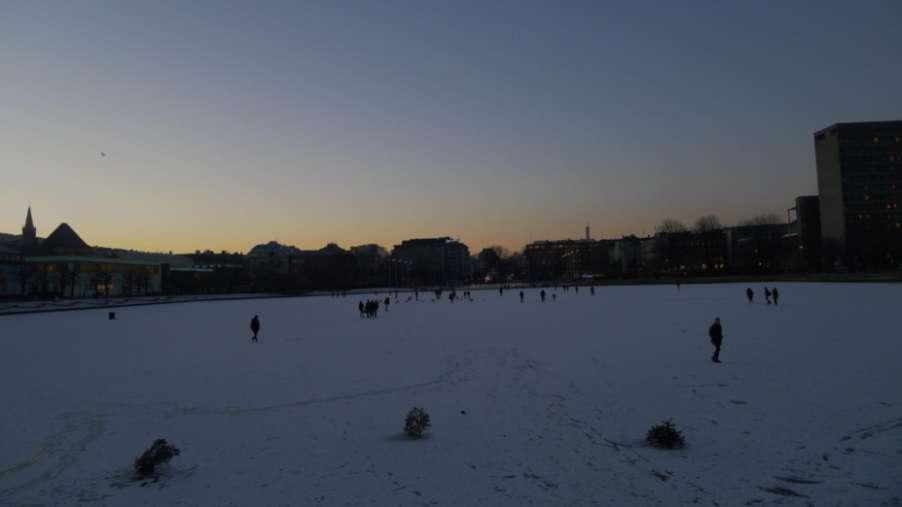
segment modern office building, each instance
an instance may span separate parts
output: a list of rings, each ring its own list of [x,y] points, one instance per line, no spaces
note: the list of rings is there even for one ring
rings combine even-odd
[[[902,210],[898,207],[902,199],[902,121],[884,121],[882,122],[838,123],[814,133],[819,195],[819,201],[823,254],[837,264],[841,263],[854,269],[897,267],[902,261]]]

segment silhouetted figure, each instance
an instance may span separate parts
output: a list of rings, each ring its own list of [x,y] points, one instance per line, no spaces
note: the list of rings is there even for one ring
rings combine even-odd
[[[765,294],[766,302],[769,306],[771,303],[771,296],[772,294],[770,290],[765,286],[764,290]]]
[[[360,315],[361,318],[365,317],[365,306],[363,302],[364,301],[360,301],[358,305],[358,307]]]
[[[712,344],[716,348],[712,357],[712,361],[716,363],[720,363],[719,356],[723,339],[722,326],[719,318],[716,318],[714,322],[709,329],[709,336]]]
[[[252,319],[250,324],[250,328],[253,333],[252,342],[258,342],[258,334],[260,330],[260,323],[259,319],[256,314]]]
[[[390,300],[387,296],[384,300],[385,310],[388,311],[389,311],[390,304]]]
[[[578,285],[574,287],[576,288],[574,288],[576,293],[580,292],[579,291],[579,286]]]
[[[676,287],[679,291],[681,287],[681,282],[679,281],[677,281],[676,283]]]
[[[752,303],[754,298],[754,292],[751,288],[747,288],[746,293],[747,298],[749,303]]]
[[[524,301],[524,292],[520,290],[519,295],[521,303],[525,302]]]
[[[779,294],[778,290],[775,286],[772,291],[773,301],[775,306],[779,304],[778,303]]]
[[[503,287],[499,287],[499,295],[503,295]]]
[[[590,294],[593,295],[595,294],[595,290],[594,286],[591,286],[590,289]]]
[[[540,291],[540,298],[542,302],[544,302],[546,298],[546,293],[544,289]]]
[[[552,296],[552,300],[555,301],[556,301],[556,293],[553,293]]]

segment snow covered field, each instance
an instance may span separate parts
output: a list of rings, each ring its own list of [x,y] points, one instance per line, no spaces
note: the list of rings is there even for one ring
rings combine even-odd
[[[431,302],[432,294],[420,294],[420,302],[400,302],[374,320],[358,318],[357,297],[233,301],[122,308],[117,321],[108,321],[104,310],[0,316],[0,400],[0,505],[513,505],[759,505],[902,505],[902,285],[804,284],[780,284],[780,307],[746,303],[743,285],[633,286],[557,291],[557,300],[540,303],[536,291],[528,291],[523,305],[515,292],[472,292],[476,301]],[[158,482],[134,482],[131,461],[157,437],[164,437],[182,449]],[[645,447],[643,437],[652,424],[672,417],[688,439],[685,450],[665,451]],[[413,405],[424,407],[434,422],[427,438],[414,442],[402,436],[403,416]],[[706,328],[716,315],[724,322],[723,364],[713,364]],[[248,321],[257,313],[263,323],[259,343],[249,343]]]

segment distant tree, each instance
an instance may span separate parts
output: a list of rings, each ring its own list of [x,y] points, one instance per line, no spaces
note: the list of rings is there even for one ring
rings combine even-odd
[[[489,246],[488,248],[496,252],[496,253],[500,259],[505,259],[511,256],[511,252],[506,248],[499,245]]]
[[[755,216],[750,219],[743,220],[739,222],[739,226],[764,225],[773,225],[782,223],[780,216],[774,213],[767,213],[761,214]]]
[[[696,220],[693,231],[697,233],[704,233],[716,231],[723,229],[723,227],[717,216],[712,214],[710,215],[703,216]]]
[[[673,219],[665,219],[660,223],[656,229],[657,233],[680,233],[688,231],[687,227],[681,222],[677,220]]]

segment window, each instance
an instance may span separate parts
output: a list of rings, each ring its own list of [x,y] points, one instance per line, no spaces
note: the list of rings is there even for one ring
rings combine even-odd
[[[879,144],[880,140],[880,138],[876,136],[872,140],[874,144]]]

